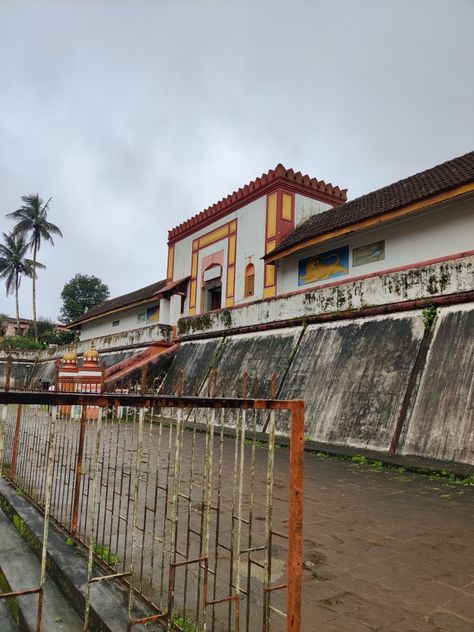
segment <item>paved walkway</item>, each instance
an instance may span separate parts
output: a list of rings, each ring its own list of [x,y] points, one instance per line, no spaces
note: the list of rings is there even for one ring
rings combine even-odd
[[[346,461],[308,455],[305,464],[305,521],[303,610],[304,632],[366,632],[373,629],[382,632],[474,632],[474,487],[448,483],[443,480],[387,468],[379,469]]]

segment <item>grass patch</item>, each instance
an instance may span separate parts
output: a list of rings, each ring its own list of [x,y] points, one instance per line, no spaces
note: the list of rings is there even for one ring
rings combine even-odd
[[[94,543],[93,549],[95,554],[105,562],[112,566],[116,565],[122,560],[119,556],[111,552],[107,546],[98,543]]]
[[[322,459],[329,459],[344,461],[350,461],[357,465],[367,466],[376,470],[387,470],[396,471],[401,474],[406,472],[420,474],[428,477],[432,480],[439,480],[454,484],[468,486],[474,486],[474,473],[468,476],[457,474],[449,470],[434,471],[430,470],[425,467],[399,466],[395,464],[385,463],[379,460],[371,459],[363,455],[357,455],[351,456],[340,454],[335,454],[320,451],[316,452],[310,452],[310,455]],[[397,479],[404,480],[412,480],[405,477],[397,477]]]
[[[356,455],[351,458],[352,462],[359,464],[363,464],[365,465],[369,463],[368,459],[365,456],[361,455]]]
[[[188,618],[184,618],[176,614],[172,616],[172,624],[181,632],[202,632],[202,629],[198,627],[198,626],[195,622]]]

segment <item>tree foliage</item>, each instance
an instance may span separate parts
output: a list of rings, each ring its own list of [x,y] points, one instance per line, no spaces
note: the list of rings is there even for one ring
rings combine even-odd
[[[40,342],[35,341],[32,337],[24,336],[5,336],[0,338],[0,349],[6,351],[31,350],[39,350],[43,349],[44,345]]]
[[[28,246],[31,250],[33,254],[33,261],[35,268],[41,266],[36,266],[37,260],[37,254],[40,249],[42,242],[49,242],[54,246],[53,235],[62,237],[62,233],[58,226],[48,221],[48,209],[51,198],[45,203],[37,194],[30,194],[21,197],[23,205],[18,209],[6,215],[17,222],[14,228],[13,233],[27,240]],[[34,336],[37,341],[38,337],[36,312],[36,275],[32,275],[33,282],[32,286],[33,296],[33,324]]]
[[[93,275],[86,275],[78,273],[70,281],[65,284],[61,294],[61,298],[63,302],[60,313],[59,320],[64,323],[70,323],[80,318],[88,310],[100,305],[108,299],[110,295],[108,286],[99,278]]]
[[[3,232],[3,243],[0,243],[0,278],[4,280],[7,295],[11,294],[15,294],[16,304],[16,315],[17,329],[19,332],[19,297],[18,295],[22,277],[24,276],[32,278],[36,277],[36,269],[41,268],[45,268],[43,264],[34,261],[26,257],[29,247],[29,245],[23,235],[12,233],[8,234]]]
[[[39,317],[37,321],[37,340],[45,346],[54,344],[60,346],[74,342],[76,335],[74,331],[66,331],[58,330],[56,325],[51,319]],[[30,338],[34,338],[34,330],[29,328],[26,335]]]

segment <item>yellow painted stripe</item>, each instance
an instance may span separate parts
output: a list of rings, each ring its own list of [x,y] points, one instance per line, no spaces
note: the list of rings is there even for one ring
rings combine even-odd
[[[266,287],[271,286],[275,284],[275,267],[270,265],[266,265],[265,268],[265,285]]]
[[[228,236],[228,225],[226,225],[213,231],[205,235],[199,239],[199,248],[202,248],[209,244],[224,238]]]
[[[276,234],[276,227],[277,205],[277,195],[278,194],[274,193],[268,196],[267,215],[267,238],[273,238]]]
[[[193,279],[191,283],[190,294],[190,307],[195,307],[196,303],[196,294],[197,284],[195,279]]]
[[[291,221],[292,217],[292,196],[289,194],[283,193],[282,198],[282,219],[284,220]]]
[[[275,249],[276,245],[276,241],[274,240],[270,241],[266,244],[266,253],[268,253]]]
[[[197,276],[198,262],[198,254],[197,252],[193,254],[192,259],[192,268],[191,275],[192,277],[196,277]]]
[[[228,259],[228,265],[232,265],[235,263],[236,245],[236,236],[232,234],[229,238]]]
[[[233,296],[234,294],[235,269],[235,267],[233,266],[228,268],[227,273],[227,280],[226,295],[228,298]]]
[[[167,277],[168,279],[172,279],[173,277],[174,263],[174,252],[175,248],[174,245],[170,245],[168,251],[168,258],[167,273]]]

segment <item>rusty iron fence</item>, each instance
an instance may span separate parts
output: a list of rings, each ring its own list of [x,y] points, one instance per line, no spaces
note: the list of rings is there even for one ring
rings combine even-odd
[[[90,587],[96,581],[121,581],[129,587],[128,628],[154,620],[168,630],[300,631],[301,627],[301,592],[303,501],[304,405],[301,400],[240,398],[218,397],[215,384],[208,397],[163,396],[154,394],[0,391],[2,410],[0,434],[0,461],[5,477],[45,512],[45,546],[47,541],[48,517],[88,550],[84,629],[89,629]],[[137,618],[132,608],[135,599],[148,605],[153,615]],[[277,449],[279,428],[289,428],[289,449]],[[42,604],[46,556],[46,545],[43,550],[40,598]],[[107,574],[97,575],[97,562]]]

